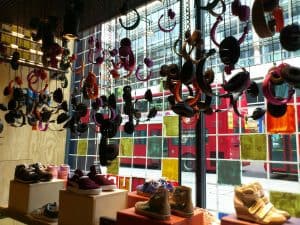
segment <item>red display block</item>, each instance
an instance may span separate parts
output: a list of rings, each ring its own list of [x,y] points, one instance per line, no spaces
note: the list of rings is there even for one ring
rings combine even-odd
[[[150,198],[144,196],[138,195],[136,191],[132,192],[129,192],[128,195],[128,205],[127,207],[129,208],[134,207],[136,202],[142,201],[146,201]]]
[[[238,219],[237,219],[235,215],[228,215],[230,216],[226,216],[221,219],[221,225],[259,225],[259,224],[252,222],[242,220]],[[282,225],[299,225],[300,223],[300,219],[298,218],[290,218],[287,222]]]
[[[195,209],[194,212],[194,216],[187,218],[171,215],[171,216],[170,220],[158,220],[141,215],[135,213],[135,208],[133,207],[131,208],[130,208],[118,211],[117,216],[117,220],[116,225],[169,225],[205,225],[203,216],[203,212],[199,209]]]

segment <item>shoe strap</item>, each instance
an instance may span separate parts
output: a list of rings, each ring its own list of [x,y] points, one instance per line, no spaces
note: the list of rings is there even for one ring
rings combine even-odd
[[[274,207],[272,203],[270,202],[266,204],[263,200],[264,199],[258,199],[255,204],[254,204],[248,209],[249,213],[261,219],[263,219],[272,209]]]

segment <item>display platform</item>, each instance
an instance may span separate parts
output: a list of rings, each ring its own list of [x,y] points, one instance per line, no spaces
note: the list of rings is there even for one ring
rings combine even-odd
[[[43,206],[48,203],[59,202],[59,191],[64,189],[64,181],[60,179],[56,179],[48,182],[40,182],[31,184],[27,184],[15,181],[16,180],[11,180],[10,185],[9,196],[8,207],[11,211],[20,213],[21,214],[28,214],[34,210]]]
[[[58,221],[59,225],[99,225],[99,217],[105,217],[115,219],[118,211],[127,208],[127,190],[120,189],[116,189],[112,191],[103,191],[98,195],[84,195],[78,194],[65,190],[60,190],[59,203],[59,219]]]
[[[150,198],[149,197],[145,197],[145,196],[138,195],[136,191],[132,192],[129,192],[128,195],[128,205],[127,209],[128,208],[134,207],[136,202],[141,201],[146,201]]]
[[[204,223],[203,212],[199,209],[196,208],[194,211],[194,215],[190,218],[185,218],[173,215],[172,214],[170,220],[157,220],[141,215],[135,213],[135,209],[134,207],[126,209],[122,210],[120,210],[117,214],[117,220],[116,225],[204,225]]]
[[[57,225],[56,221],[55,223],[54,221],[53,223],[41,220],[36,219],[31,216],[27,214],[22,214],[12,210],[12,209],[5,207],[0,207],[0,213],[7,217],[8,217],[23,223],[25,224],[32,225]],[[1,225],[1,221],[0,223]]]
[[[259,224],[251,222],[241,220],[237,219],[235,215],[231,215],[223,217],[222,217],[221,221],[221,225],[259,225]],[[290,218],[287,222],[282,225],[300,225],[300,218]]]

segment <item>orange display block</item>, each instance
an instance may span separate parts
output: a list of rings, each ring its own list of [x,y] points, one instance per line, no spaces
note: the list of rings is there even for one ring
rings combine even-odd
[[[129,192],[128,195],[128,204],[127,208],[129,208],[134,207],[136,202],[142,201],[146,201],[150,198],[144,196],[138,195],[136,191],[132,192]]]
[[[221,225],[259,225],[259,224],[251,222],[245,221],[238,219],[237,219],[235,215],[228,215],[230,216],[226,216],[221,219]],[[299,225],[300,223],[300,219],[298,218],[290,218],[287,222],[282,225]]]
[[[125,209],[117,212],[117,220],[116,225],[169,225],[204,225],[205,223],[204,222],[203,213],[200,209],[196,209],[194,210],[194,214],[195,215],[190,218],[185,218],[173,215],[172,214],[170,220],[157,220],[141,215],[135,213],[135,208],[133,207],[131,208]]]

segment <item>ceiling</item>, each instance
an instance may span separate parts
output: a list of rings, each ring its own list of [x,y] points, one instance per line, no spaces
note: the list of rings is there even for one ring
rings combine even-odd
[[[61,22],[63,18],[66,0],[0,0],[0,7],[1,11],[0,16],[0,22],[3,23],[15,24],[22,27],[29,28],[29,22],[32,17],[46,18],[48,16],[56,16]],[[144,5],[154,0],[84,0],[84,8],[80,23],[80,32],[94,26],[95,25],[107,21],[112,18],[120,14],[119,9],[124,1],[127,1],[130,8],[133,8]]]

